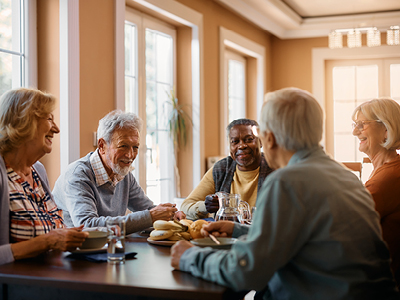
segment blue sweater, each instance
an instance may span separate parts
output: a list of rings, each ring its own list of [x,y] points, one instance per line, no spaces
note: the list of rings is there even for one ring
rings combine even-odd
[[[105,227],[107,219],[125,219],[127,234],[142,230],[152,226],[152,219],[149,210],[154,207],[153,203],[146,195],[135,179],[131,172],[115,186],[108,182],[102,185],[98,186],[96,180],[90,161],[91,152],[84,157],[70,164],[64,174],[60,176],[56,182],[53,193],[57,206],[63,210],[65,223],[69,227],[78,226],[82,224],[86,227]],[[133,212],[125,216],[127,208]]]

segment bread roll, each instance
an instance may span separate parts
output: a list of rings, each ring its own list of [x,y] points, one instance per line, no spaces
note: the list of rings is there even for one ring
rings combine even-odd
[[[155,240],[162,240],[167,239],[173,235],[175,233],[171,230],[153,230],[150,234],[150,239]]]
[[[195,239],[200,238],[204,238],[204,236],[202,236],[200,232],[203,225],[208,224],[208,222],[204,220],[200,219],[192,223],[189,227],[189,232],[192,238]]]
[[[192,220],[184,219],[183,219],[178,222],[184,225],[189,227],[193,222]]]
[[[158,220],[153,223],[153,227],[158,230],[172,230],[181,231],[183,230],[181,226],[172,221],[171,221]]]
[[[181,236],[181,233],[175,232],[174,233],[174,234],[168,238],[168,240],[173,241],[185,240],[185,238]]]
[[[189,232],[180,232],[179,234],[186,240],[190,240],[191,238],[191,236]]]

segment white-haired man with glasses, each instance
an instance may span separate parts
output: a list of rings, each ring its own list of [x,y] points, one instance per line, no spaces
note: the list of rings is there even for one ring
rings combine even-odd
[[[194,247],[189,243],[178,242],[171,249],[172,267],[232,288],[237,291],[257,290],[256,299],[293,300],[332,299],[398,299],[399,295],[390,268],[390,258],[386,245],[382,239],[378,215],[374,208],[373,200],[356,176],[326,155],[320,144],[323,130],[323,113],[321,107],[310,93],[296,88],[286,88],[266,95],[260,118],[259,134],[267,162],[275,171],[266,178],[257,200],[257,209],[251,226],[225,221],[214,222],[202,227],[203,235],[242,237],[227,251]]]

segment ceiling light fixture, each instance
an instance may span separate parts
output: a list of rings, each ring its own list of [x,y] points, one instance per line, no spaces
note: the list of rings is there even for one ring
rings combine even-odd
[[[347,37],[347,46],[350,48],[360,47],[362,46],[361,37],[361,32],[357,29],[356,29],[348,32]]]
[[[375,27],[373,28],[368,30],[367,33],[367,46],[370,47],[380,46],[381,44],[381,38],[380,31]]]
[[[329,33],[329,48],[333,49],[342,48],[343,46],[343,41],[342,34],[341,32],[333,31]]]
[[[343,34],[347,34],[347,45],[349,48],[362,47],[362,31],[366,32],[367,42],[368,47],[381,46],[381,32],[375,27],[360,27],[358,28],[338,29],[334,30],[329,33],[329,48],[334,49],[343,47],[342,38]],[[387,45],[400,45],[400,26],[396,25],[397,26],[391,26],[387,31]]]
[[[390,29],[387,30],[387,44],[390,45],[399,45],[400,43],[400,31],[399,33],[400,26],[390,26]]]

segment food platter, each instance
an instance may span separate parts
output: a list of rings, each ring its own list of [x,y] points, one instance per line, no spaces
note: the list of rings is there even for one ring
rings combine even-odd
[[[148,243],[156,245],[166,246],[170,246],[169,247],[175,244],[178,241],[162,240],[153,240],[149,238],[147,239]]]

